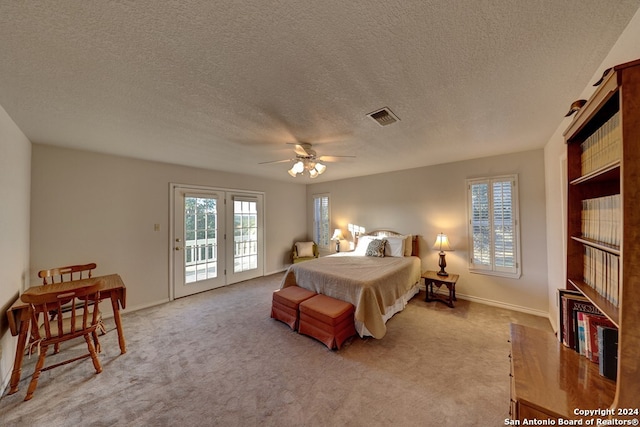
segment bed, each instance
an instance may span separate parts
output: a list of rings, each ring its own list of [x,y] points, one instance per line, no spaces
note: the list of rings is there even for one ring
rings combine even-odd
[[[418,252],[418,236],[404,235],[389,230],[379,230],[359,237],[355,251],[343,252],[292,265],[286,272],[281,284],[282,288],[295,285],[341,300],[352,303],[355,307],[355,325],[360,337],[371,336],[380,340],[386,333],[386,322],[395,314],[403,310],[408,302],[419,290],[421,271],[421,263]],[[377,256],[366,255],[372,241],[377,241],[373,246],[379,245],[384,238],[383,249],[378,249]],[[383,250],[385,256],[380,256]]]

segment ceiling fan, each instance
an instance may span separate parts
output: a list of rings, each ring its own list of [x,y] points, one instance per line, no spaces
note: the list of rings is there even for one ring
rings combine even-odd
[[[299,143],[288,143],[293,146],[294,144],[295,158],[273,161],[262,162],[258,164],[282,163],[287,162],[294,162],[294,165],[287,171],[292,177],[296,177],[299,174],[303,174],[305,170],[308,171],[310,178],[315,178],[326,170],[326,165],[320,162],[332,162],[337,161],[341,158],[353,158],[356,156],[318,156],[316,151],[312,149],[312,144],[304,142]]]

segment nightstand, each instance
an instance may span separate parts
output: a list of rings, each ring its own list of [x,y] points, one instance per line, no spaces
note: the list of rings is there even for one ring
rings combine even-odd
[[[454,308],[454,301],[456,301],[455,286],[459,276],[458,274],[450,274],[447,276],[439,276],[436,271],[424,271],[421,276],[425,280],[426,294],[425,301],[429,302],[434,301],[439,301],[448,305],[449,307]],[[447,286],[449,293],[448,298],[445,296],[437,293],[441,286]],[[434,285],[437,289],[434,291]]]

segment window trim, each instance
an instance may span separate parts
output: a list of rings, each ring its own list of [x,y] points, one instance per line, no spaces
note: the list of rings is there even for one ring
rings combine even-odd
[[[520,229],[519,206],[519,195],[518,174],[506,175],[488,177],[474,178],[466,180],[467,195],[467,216],[469,248],[469,271],[473,273],[512,278],[516,279],[521,277],[521,252]],[[493,225],[493,221],[490,221],[490,261],[489,265],[480,265],[474,263],[474,256],[473,226],[472,219],[473,215],[472,206],[473,208],[471,185],[484,183],[488,184],[489,192],[489,200],[490,218],[494,218],[493,189],[493,184],[497,182],[504,182],[510,180],[513,190],[511,208],[512,208],[514,244],[513,246],[515,267],[511,268],[499,267],[495,265],[495,246]]]
[[[330,193],[320,193],[318,194],[313,194],[312,208],[313,212],[313,240],[317,245],[319,249],[330,249],[331,227],[331,208]],[[319,221],[316,217],[316,199],[327,198],[327,224],[326,224],[328,236],[326,244],[320,240],[318,233],[317,234],[318,229],[317,225]]]

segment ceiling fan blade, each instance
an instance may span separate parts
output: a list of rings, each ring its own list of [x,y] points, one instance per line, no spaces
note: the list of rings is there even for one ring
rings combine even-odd
[[[305,157],[315,155],[315,150],[314,152],[311,148],[311,144],[307,143],[289,143],[290,145],[294,145],[294,149],[295,153],[299,156],[303,156]]]
[[[282,163],[294,161],[294,159],[286,159],[284,160],[269,161],[257,163],[260,164],[271,164]]]
[[[320,161],[332,162],[336,162],[342,160],[340,159],[354,158],[357,156],[321,156],[316,159]]]

